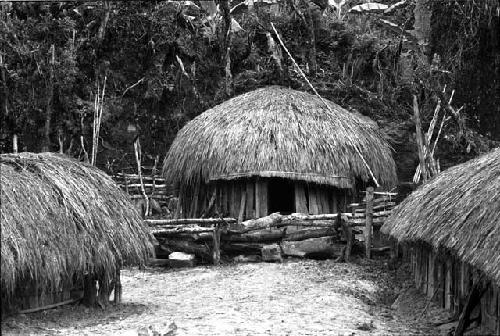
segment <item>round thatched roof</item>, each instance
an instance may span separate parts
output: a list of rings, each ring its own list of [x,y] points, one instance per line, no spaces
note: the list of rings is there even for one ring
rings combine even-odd
[[[382,228],[383,232],[391,235],[401,241],[415,242],[424,241],[437,248],[443,248],[454,252],[458,257],[482,270],[500,285],[500,148],[478,158],[448,169],[427,183],[421,186],[400,204],[386,221]]]
[[[355,177],[366,181],[371,180],[368,169],[354,146],[359,150],[380,184],[388,186],[396,182],[395,164],[392,157],[390,147],[374,123],[359,114],[352,113],[329,101],[331,112],[318,97],[307,93],[276,86],[259,89],[233,98],[203,113],[191,121],[180,130],[164,161],[164,174],[170,183],[177,185],[195,185],[201,182],[257,176],[268,177],[281,177],[330,185],[342,188],[350,188]]]
[[[73,274],[82,275],[86,272],[114,274],[118,264],[128,264],[143,265],[151,252],[151,239],[146,227],[125,193],[103,172],[92,166],[80,163],[61,155],[48,153],[40,154],[23,153],[0,155],[1,199],[1,279],[2,297],[10,298],[18,285],[23,286],[27,282],[36,282],[40,290],[57,288],[61,282],[70,278]]]

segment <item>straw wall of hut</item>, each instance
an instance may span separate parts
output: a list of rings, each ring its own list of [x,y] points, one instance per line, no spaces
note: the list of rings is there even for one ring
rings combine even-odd
[[[391,149],[374,122],[356,113],[352,113],[331,102],[310,94],[276,86],[256,90],[233,98],[201,114],[180,130],[165,159],[163,171],[168,183],[172,183],[178,190],[181,217],[194,217],[217,213],[245,219],[261,217],[273,212],[289,213],[300,212],[315,214],[336,212],[343,209],[360,188],[373,183],[372,174],[382,186],[393,186],[396,181],[395,165],[391,153]]]
[[[3,311],[16,311],[48,305],[70,299],[72,295],[82,295],[71,290],[80,290],[84,276],[99,279],[111,279],[123,265],[144,265],[152,250],[151,236],[127,196],[106,174],[95,167],[80,163],[59,154],[47,153],[39,154],[21,153],[17,154],[4,154],[0,156],[1,199],[1,295]]]
[[[471,292],[474,285],[480,286],[481,290],[476,295],[479,302],[472,310],[472,316],[477,317],[484,334],[500,334],[500,148],[476,159],[448,169],[418,189],[397,207],[382,227],[382,232],[389,234],[404,244],[410,255],[416,286],[446,309],[459,313],[470,302]]]

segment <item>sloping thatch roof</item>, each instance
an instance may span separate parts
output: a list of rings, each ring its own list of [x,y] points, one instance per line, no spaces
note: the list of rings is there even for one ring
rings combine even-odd
[[[437,248],[443,248],[454,253],[460,258],[483,271],[500,285],[500,148],[478,158],[450,168],[420,187],[398,206],[382,227],[382,232],[390,234],[399,240],[412,242],[424,241]]]
[[[394,184],[397,179],[391,150],[375,123],[359,114],[351,113],[332,102],[327,101],[332,113],[319,98],[310,94],[276,86],[259,89],[233,98],[203,113],[191,121],[179,132],[164,161],[164,174],[169,181],[175,185],[196,185],[202,182],[255,176],[288,178],[331,185],[342,188],[350,188],[355,177],[366,181],[371,180],[370,174],[354,146],[361,152],[380,184],[388,186]]]
[[[119,189],[110,177],[95,167],[77,162],[61,155],[48,153],[40,154],[23,153],[0,155],[1,197],[1,279],[2,297],[11,297],[17,286],[32,281],[36,282],[41,290],[58,287],[61,282],[75,274],[81,275],[85,272],[114,274],[118,264],[126,264],[143,265],[151,252],[151,239],[146,227],[126,194]]]

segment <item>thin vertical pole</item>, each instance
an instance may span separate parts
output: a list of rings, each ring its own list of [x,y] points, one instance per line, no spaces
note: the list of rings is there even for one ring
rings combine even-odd
[[[369,260],[371,257],[371,251],[372,235],[373,213],[373,203],[374,191],[373,187],[368,187],[366,195],[366,212],[365,233],[364,231],[365,237],[365,244],[366,256]]]

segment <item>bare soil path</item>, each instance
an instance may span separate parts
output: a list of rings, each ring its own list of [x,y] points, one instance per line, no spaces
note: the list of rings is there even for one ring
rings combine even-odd
[[[179,270],[149,269],[145,271],[127,270],[122,273],[123,295],[124,304],[104,311],[100,309],[88,309],[81,306],[71,306],[28,315],[11,317],[2,322],[2,335],[135,335],[143,333],[147,328],[161,332],[171,330],[170,335],[425,335],[437,333],[430,326],[415,316],[425,303],[412,301],[402,315],[389,306],[395,298],[394,291],[398,285],[385,269],[378,264],[339,264],[332,261],[292,260],[281,263],[234,264],[218,267],[200,267]]]

